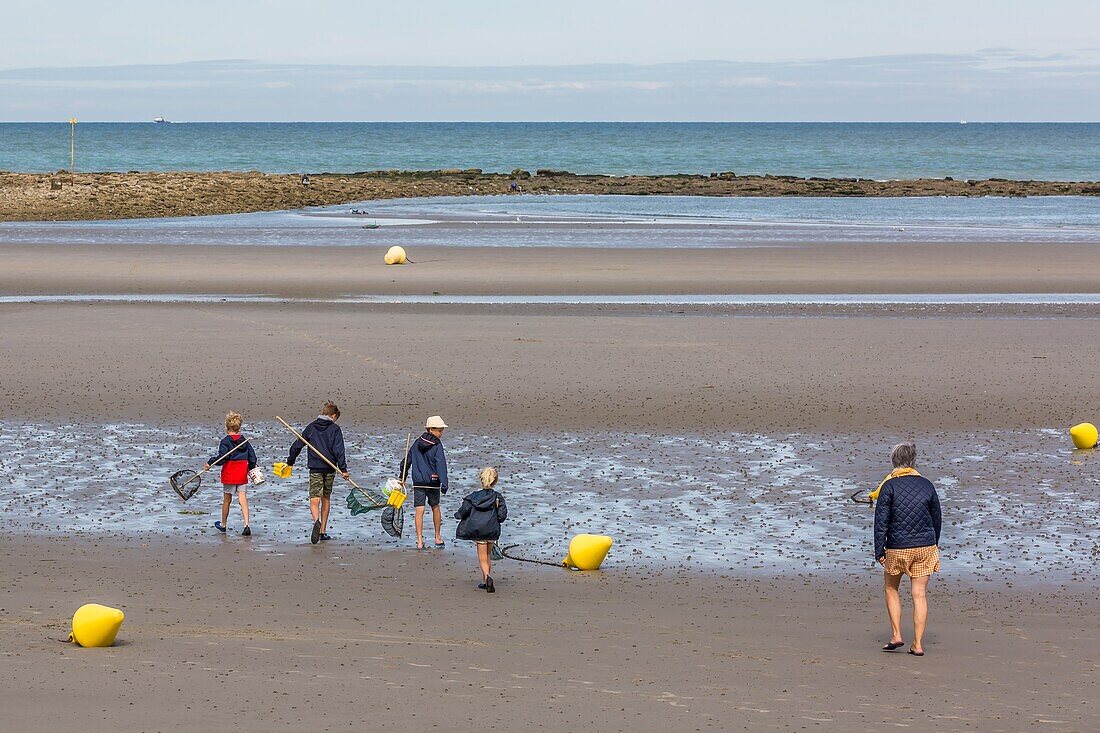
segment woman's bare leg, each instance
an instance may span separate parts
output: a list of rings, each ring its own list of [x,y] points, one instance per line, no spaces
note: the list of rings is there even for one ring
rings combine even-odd
[[[901,614],[901,604],[899,590],[901,575],[891,575],[884,572],[884,588],[885,598],[891,629],[891,643],[899,643],[903,641],[900,630]]]
[[[927,606],[926,593],[929,576],[911,578],[913,602],[914,640],[911,648],[916,652],[923,652],[922,641],[926,626],[927,616]]]
[[[489,546],[483,543],[478,543],[477,546],[478,558],[483,576],[483,581],[490,575],[491,569],[491,562]]]

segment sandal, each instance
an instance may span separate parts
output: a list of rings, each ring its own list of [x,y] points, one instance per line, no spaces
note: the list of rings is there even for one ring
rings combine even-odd
[[[908,654],[920,657],[924,656],[924,652],[923,651],[919,652],[915,651],[911,646],[908,651]]]
[[[882,652],[893,652],[899,648],[905,645],[905,641],[901,641],[896,643],[892,642],[888,643],[881,648]]]

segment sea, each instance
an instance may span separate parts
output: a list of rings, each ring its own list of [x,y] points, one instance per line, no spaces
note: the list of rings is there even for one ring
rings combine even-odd
[[[1100,123],[417,123],[76,123],[75,130],[67,123],[0,123],[0,171],[47,172],[67,168],[74,139],[77,171],[172,171],[353,172],[384,169],[412,170],[478,168],[488,172],[547,169],[610,174],[704,174],[715,172],[832,177],[906,178],[925,177],[1100,180]],[[1100,242],[1100,197],[964,198],[717,198],[682,196],[508,196],[501,195],[351,203],[296,211],[106,222],[0,223],[0,242],[377,245],[379,241],[406,246],[737,247],[793,242],[963,242],[967,241]]]
[[[209,122],[158,124],[151,122],[117,123],[79,122],[75,125],[76,171],[256,171],[276,173],[355,172],[382,169],[480,168],[488,172],[547,169],[609,174],[733,173],[888,179],[925,177],[1100,180],[1100,123],[956,123],[632,123],[610,122],[538,123],[403,122],[263,123]],[[73,128],[65,123],[0,123],[0,171],[49,172],[69,168]]]

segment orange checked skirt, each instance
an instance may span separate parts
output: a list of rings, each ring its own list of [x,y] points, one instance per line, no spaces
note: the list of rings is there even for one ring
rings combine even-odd
[[[884,571],[890,575],[899,575],[904,574],[912,577],[924,577],[941,570],[940,560],[937,545],[900,549],[885,549]]]

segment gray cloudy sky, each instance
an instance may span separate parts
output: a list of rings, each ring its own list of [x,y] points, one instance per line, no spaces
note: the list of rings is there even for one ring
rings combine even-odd
[[[0,33],[0,120],[144,120],[156,115],[190,120],[1100,120],[1100,3],[1085,0],[870,2],[860,0],[741,2],[736,0],[499,2],[426,0],[390,3],[343,0],[230,0],[177,3],[52,0],[5,11]]]

